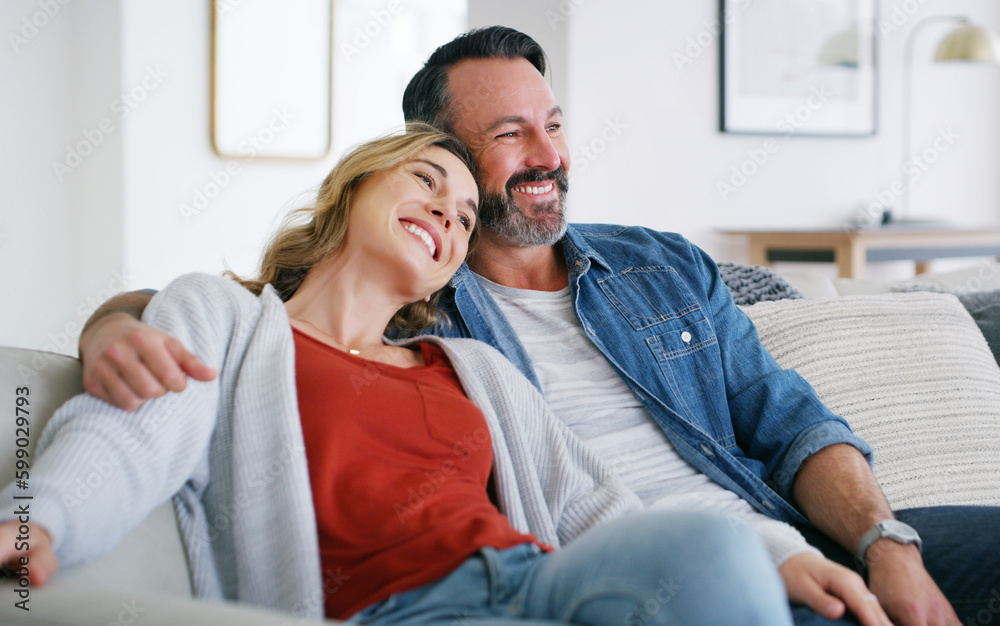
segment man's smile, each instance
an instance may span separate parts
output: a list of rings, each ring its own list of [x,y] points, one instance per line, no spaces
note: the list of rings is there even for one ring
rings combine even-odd
[[[555,184],[552,180],[545,184],[533,183],[535,184],[527,183],[515,186],[512,190],[520,193],[532,195],[540,195],[548,193],[553,190]]]

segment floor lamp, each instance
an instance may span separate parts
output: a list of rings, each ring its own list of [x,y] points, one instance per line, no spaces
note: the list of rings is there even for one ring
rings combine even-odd
[[[949,22],[959,24],[945,36],[939,44],[934,58],[934,62],[946,62],[959,61],[997,64],[1000,60],[1000,37],[989,28],[973,24],[967,16],[933,16],[920,21],[910,32],[906,42],[904,64],[902,148],[900,166],[901,170],[911,155],[912,80],[914,47],[920,31],[932,24]],[[892,222],[907,222],[910,204],[910,189],[908,184],[900,199],[901,216],[895,216]],[[903,170],[901,180],[906,181],[906,174]]]

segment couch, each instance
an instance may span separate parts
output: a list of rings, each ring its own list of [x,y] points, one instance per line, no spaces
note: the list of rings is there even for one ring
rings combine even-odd
[[[1000,264],[986,263],[973,268],[891,282],[851,279],[831,279],[811,270],[786,271],[781,277],[800,292],[801,298],[759,303],[742,307],[756,324],[762,343],[783,367],[798,370],[813,386],[824,403],[850,423],[854,431],[869,442],[875,453],[874,471],[893,509],[953,504],[1000,505]]]
[[[313,624],[296,616],[226,603],[211,603],[193,599],[186,560],[172,506],[167,502],[155,510],[112,551],[97,560],[70,569],[61,569],[46,586],[28,590],[28,612],[16,607],[14,603],[22,601],[16,579],[0,580],[0,626],[30,624],[67,626],[106,625],[172,626],[200,624],[262,626]],[[0,347],[0,401],[7,416],[0,432],[0,480],[6,483],[14,479],[16,442],[14,417],[19,388],[26,386],[30,421],[29,444],[34,446],[48,418],[63,401],[82,391],[80,365],[78,359],[46,352]],[[100,467],[80,479],[78,496],[85,497],[86,490],[99,484],[101,477]]]
[[[894,508],[943,504],[1000,504],[1000,368],[981,330],[983,326],[953,293],[1000,289],[1000,264],[956,273],[893,283],[826,278],[813,271],[789,272],[765,289],[771,300],[742,306],[757,326],[763,343],[783,366],[798,369],[816,388],[821,397],[871,443],[876,455],[875,470]],[[242,624],[249,625],[308,623],[295,616],[241,606],[208,603],[192,599],[186,564],[172,507],[167,503],[156,510],[112,552],[91,563],[60,571],[46,587],[29,589],[29,612],[17,608],[17,580],[0,580],[0,624]],[[81,391],[79,362],[73,358],[37,351],[0,347],[0,406],[5,407],[7,433],[0,435],[0,481],[14,478],[16,440],[12,416],[17,387],[29,386],[30,442],[36,441],[46,420],[63,400]],[[100,480],[99,471],[80,478],[81,491]]]

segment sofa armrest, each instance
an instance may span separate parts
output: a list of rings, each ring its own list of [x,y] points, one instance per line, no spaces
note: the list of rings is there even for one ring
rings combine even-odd
[[[155,593],[128,594],[55,581],[43,588],[30,588],[27,607],[31,610],[22,610],[13,604],[18,601],[14,580],[2,580],[0,584],[0,624],[60,626],[78,626],[82,624],[109,624],[155,626],[239,624],[243,626],[294,626],[310,624],[332,624],[343,623],[329,620],[321,622],[302,619],[294,615],[228,603],[215,603]]]

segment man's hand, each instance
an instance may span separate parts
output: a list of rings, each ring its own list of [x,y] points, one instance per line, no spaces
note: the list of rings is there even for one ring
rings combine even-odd
[[[16,520],[0,524],[0,564],[6,564],[16,575],[26,569],[29,584],[42,586],[58,568],[58,561],[52,546],[50,534],[43,528],[33,523],[27,524],[29,531],[24,540],[20,531],[21,525]],[[24,545],[27,544],[27,549],[17,550]],[[23,558],[28,561],[23,564]]]
[[[779,568],[790,602],[807,606],[821,616],[831,620],[841,619],[848,609],[865,626],[893,626],[888,616],[857,573],[825,558],[812,553],[802,553],[787,559]]]
[[[89,393],[107,402],[129,411],[137,409],[145,400],[161,396],[170,391],[180,392],[185,388],[188,376],[201,381],[213,381],[217,373],[184,348],[178,340],[140,321],[126,313],[110,313],[89,326],[80,340],[80,354],[83,365],[83,385]]]
[[[902,544],[884,538],[877,541],[869,548],[867,556],[870,588],[879,598],[886,611],[899,626],[936,626],[940,625],[959,626],[960,622],[952,607],[925,569],[918,548],[913,545]]]
[[[793,493],[796,501],[816,527],[853,554],[863,534],[878,521],[893,518],[893,514],[863,456],[854,448],[845,444],[837,444],[820,450],[803,463],[793,485]],[[871,546],[866,557],[869,569],[869,585],[897,626],[926,626],[942,624],[960,624],[953,609],[925,569],[918,550],[915,545],[900,544],[889,539],[880,539]]]

